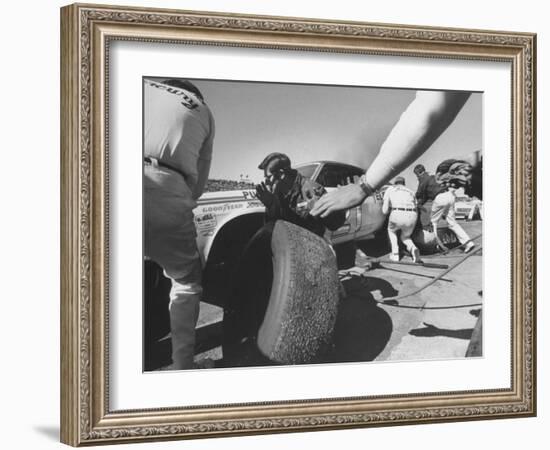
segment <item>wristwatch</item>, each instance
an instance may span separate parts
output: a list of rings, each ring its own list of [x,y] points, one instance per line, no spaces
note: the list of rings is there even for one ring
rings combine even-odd
[[[372,195],[374,193],[374,189],[366,182],[366,177],[364,173],[360,178],[359,182],[359,186],[363,191],[365,194],[365,198]]]

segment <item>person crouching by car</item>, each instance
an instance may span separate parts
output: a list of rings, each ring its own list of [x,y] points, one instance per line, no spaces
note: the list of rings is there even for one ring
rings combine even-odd
[[[337,211],[324,218],[314,217],[309,214],[317,200],[326,193],[325,187],[303,176],[296,170],[291,167],[291,162],[288,156],[282,153],[271,153],[265,157],[258,167],[264,171],[265,181],[256,186],[256,195],[266,208],[266,223],[284,220],[304,228],[324,238],[327,229],[334,231],[344,224],[346,216],[344,211]]]
[[[384,195],[383,206],[382,210],[385,215],[389,213],[388,230],[388,235],[390,240],[392,252],[389,258],[394,261],[399,261],[399,250],[397,232],[400,232],[400,238],[403,243],[411,255],[415,263],[421,263],[419,250],[413,242],[411,236],[417,221],[417,204],[414,192],[405,187],[405,179],[402,177],[397,177],[394,182],[394,185],[388,188]]]

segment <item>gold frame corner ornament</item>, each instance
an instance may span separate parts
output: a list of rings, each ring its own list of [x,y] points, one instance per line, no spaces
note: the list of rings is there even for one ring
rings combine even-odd
[[[536,158],[536,34],[442,28],[216,13],[75,4],[61,8],[61,380],[61,441],[74,446],[137,441],[320,430],[327,429],[528,416],[536,415]],[[464,59],[506,61],[512,68],[512,352],[512,386],[508,389],[381,397],[317,400],[207,407],[111,412],[108,407],[107,263],[108,160],[106,137],[108,132],[106,103],[108,43],[112,40],[124,40],[199,43],[213,45]]]

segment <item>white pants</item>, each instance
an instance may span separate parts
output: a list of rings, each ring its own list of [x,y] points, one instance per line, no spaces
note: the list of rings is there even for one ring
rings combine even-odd
[[[470,240],[470,238],[461,226],[457,222],[455,216],[455,197],[452,192],[446,191],[437,195],[432,205],[431,220],[434,231],[434,233],[437,233],[437,225],[440,219],[444,219],[447,221],[449,229],[451,229],[456,235],[461,244],[464,244]]]
[[[392,210],[389,216],[388,230],[388,234],[390,241],[393,254],[399,254],[397,231],[401,231],[400,238],[403,243],[412,256],[414,250],[417,248],[411,238],[413,232],[417,221],[417,212],[415,211]]]
[[[202,293],[200,260],[196,243],[196,232],[192,210],[195,204],[190,191],[181,175],[164,168],[151,165],[144,165],[144,230],[145,240],[144,245],[145,255],[155,261],[163,268],[165,275],[171,279],[172,285],[169,304],[172,342],[172,357],[174,369],[187,369],[193,367],[196,322],[198,318],[200,299]]]

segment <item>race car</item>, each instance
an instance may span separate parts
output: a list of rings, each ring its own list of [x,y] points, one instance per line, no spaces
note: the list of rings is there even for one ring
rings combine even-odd
[[[246,241],[263,225],[265,209],[261,202],[257,200],[255,189],[238,190],[206,193],[202,195],[194,212],[198,236],[197,240],[201,257],[206,264],[212,252],[218,254],[229,247],[235,247],[235,241]],[[383,189],[369,197],[360,205],[348,211],[344,225],[330,234],[330,240],[332,244],[339,244],[355,240],[374,238],[374,234],[383,224],[386,218],[382,212]],[[329,191],[339,186],[355,182],[363,174],[363,170],[356,166],[330,161],[319,161],[311,163],[299,165],[295,167],[303,176],[311,179],[322,185]]]
[[[226,288],[227,268],[234,266],[250,238],[264,225],[265,206],[256,198],[256,192],[252,188],[228,191],[208,192],[202,195],[194,212],[197,232],[197,242],[199,251],[205,270],[205,288],[211,300],[217,303],[215,297],[223,293]],[[329,234],[329,242],[338,249],[342,244],[376,239],[386,239],[386,215],[382,212],[383,196],[387,185],[365,199],[363,203],[347,211],[345,223],[338,229]],[[294,166],[302,176],[309,178],[325,187],[327,191],[352,183],[357,183],[364,170],[356,166],[333,161],[317,161]],[[435,237],[427,231],[419,231],[413,238],[421,249],[435,247]],[[457,238],[451,233],[446,233],[445,229],[441,229],[443,243],[450,244]]]
[[[197,207],[194,211],[198,246],[200,255],[208,273],[234,262],[249,240],[264,224],[265,207],[256,197],[256,192],[252,189],[236,190],[204,193],[200,198]],[[387,217],[382,213],[383,190],[369,197],[360,205],[349,210],[346,215],[346,220],[342,227],[329,234],[330,244],[337,245],[356,240],[373,239],[376,231],[382,228]],[[294,166],[302,175],[322,185],[329,191],[339,186],[355,182],[364,172],[360,167],[331,161],[318,161]]]

